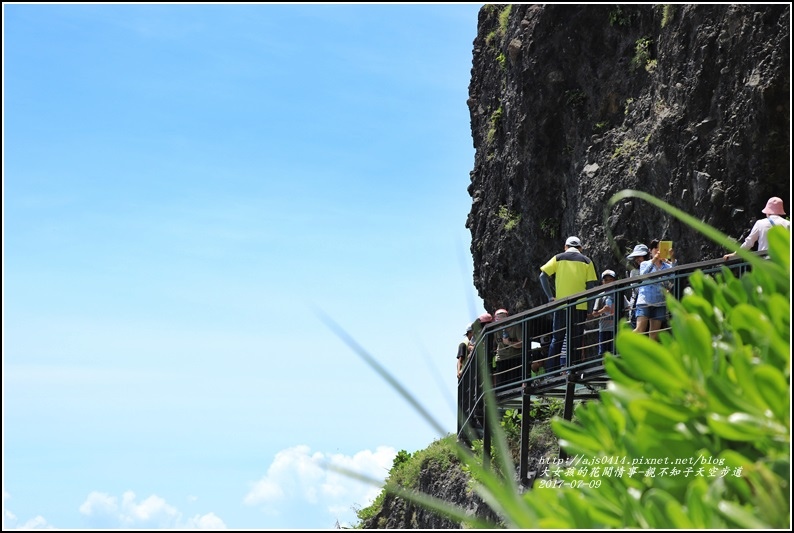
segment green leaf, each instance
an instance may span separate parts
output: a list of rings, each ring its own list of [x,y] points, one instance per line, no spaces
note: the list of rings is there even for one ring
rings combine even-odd
[[[711,374],[713,366],[713,360],[714,354],[712,346],[712,335],[705,323],[698,315],[678,315],[673,318],[673,325],[676,338],[677,344],[683,348],[685,354],[696,362],[702,375],[707,376]]]
[[[688,486],[687,497],[687,513],[695,528],[707,528],[710,521],[709,516],[710,514],[704,501],[707,493],[707,487],[704,483],[703,478],[697,478]]]
[[[618,350],[633,374],[667,394],[673,394],[689,388],[689,377],[683,370],[679,362],[674,358],[657,342],[643,335],[634,333],[626,333],[619,336],[616,342]]]
[[[790,386],[786,381],[781,371],[771,365],[763,364],[753,369],[753,377],[758,391],[777,418],[781,422],[789,421],[790,416],[790,403],[791,393]]]
[[[700,316],[708,326],[712,334],[719,332],[719,325],[713,305],[709,301],[697,294],[693,294],[676,303],[675,299],[671,301],[671,316],[675,317],[686,312]],[[681,309],[678,309],[679,305]]]
[[[610,377],[611,380],[610,384],[619,384],[630,387],[637,388],[643,387],[632,373],[631,367],[624,361],[620,358],[612,355],[607,355],[604,360],[605,370]]]
[[[729,415],[735,412],[748,412],[763,415],[763,408],[745,399],[741,390],[735,384],[730,382],[725,376],[718,376],[712,375],[707,378],[706,383],[708,408],[716,413],[724,415]]]
[[[771,529],[771,526],[754,514],[752,508],[746,508],[732,502],[726,501],[721,501],[718,505],[719,512],[736,527],[746,529]]]
[[[769,229],[771,230],[767,233],[768,245],[768,256],[772,259],[774,264],[780,267],[780,269],[786,272],[791,272],[790,259],[791,255],[790,244],[790,231],[778,226]],[[787,295],[787,287],[783,287]]]
[[[672,406],[664,403],[658,400],[650,399],[636,400],[629,404],[629,411],[634,419],[639,423],[643,423],[660,428],[671,427],[680,422],[686,421],[692,416],[691,412],[679,406]]]
[[[726,417],[716,414],[710,415],[707,420],[709,426],[717,435],[730,440],[742,442],[766,438],[777,435],[785,435],[787,429],[766,419],[762,418],[745,413],[738,412]]]
[[[560,438],[560,446],[568,451],[569,454],[581,454],[588,457],[595,456],[601,448],[600,441],[592,435],[590,431],[577,424],[558,418],[552,421],[552,427],[554,431]]]
[[[660,489],[650,488],[643,496],[643,503],[653,516],[653,526],[655,529],[672,527],[680,529],[690,530],[694,527],[685,510],[680,503],[666,491]]]

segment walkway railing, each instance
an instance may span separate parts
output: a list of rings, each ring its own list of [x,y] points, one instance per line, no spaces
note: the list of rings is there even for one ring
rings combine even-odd
[[[485,405],[483,368],[488,373],[498,409],[515,408],[528,413],[531,396],[565,398],[563,418],[572,419],[574,400],[596,399],[608,380],[603,364],[604,354],[609,352],[619,356],[609,335],[599,343],[599,318],[585,318],[585,313],[575,309],[585,303],[589,314],[597,297],[604,295],[611,296],[614,307],[614,319],[608,331],[613,340],[621,323],[629,320],[632,291],[641,286],[660,283],[677,299],[682,296],[694,271],[713,274],[726,267],[739,276],[749,269],[749,264],[741,260],[726,261],[717,259],[703,262],[682,265],[656,273],[619,280],[529,310],[486,325],[476,339],[473,353],[464,366],[458,385],[458,439],[469,443],[473,435],[482,436],[486,452],[490,450],[490,440]],[[497,341],[506,330],[522,341],[520,349],[497,351]],[[524,481],[527,476],[526,451],[527,417],[522,417],[520,477]],[[563,347],[559,356],[548,353],[554,334]],[[553,328],[555,313],[560,314],[557,324],[564,324],[555,332]],[[669,327],[664,320],[662,329]]]

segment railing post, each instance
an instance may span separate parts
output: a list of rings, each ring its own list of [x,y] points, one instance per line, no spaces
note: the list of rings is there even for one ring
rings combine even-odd
[[[486,471],[490,468],[491,453],[491,435],[490,428],[491,424],[497,424],[498,421],[490,419],[488,415],[487,396],[483,394],[483,466]],[[493,388],[493,379],[492,364],[495,348],[492,335],[489,332],[482,336],[485,343],[485,349],[483,350],[485,357],[485,372],[489,373],[491,387],[488,390],[490,397],[495,398],[495,394]],[[484,375],[482,381],[484,383],[485,377]]]
[[[530,427],[531,396],[529,392],[530,388],[524,388],[522,395],[522,411],[520,434],[520,447],[519,470],[519,479],[523,485],[527,483],[528,479],[529,446],[528,446]]]
[[[563,344],[565,346],[566,356],[566,365],[561,365],[563,372],[570,368],[573,362],[573,355],[575,352],[576,343],[573,335],[574,333],[574,318],[575,314],[572,309],[575,309],[575,304],[571,305],[570,301],[566,306],[565,311],[565,334]]]

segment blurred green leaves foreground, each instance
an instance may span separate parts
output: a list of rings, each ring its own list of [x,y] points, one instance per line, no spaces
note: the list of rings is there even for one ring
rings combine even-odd
[[[562,483],[579,488],[533,490],[525,496],[542,527],[685,528],[790,528],[790,276],[778,274],[790,272],[790,232],[774,227],[770,234],[769,260],[755,259],[752,270],[738,280],[727,268],[713,278],[696,272],[680,302],[668,296],[667,303],[671,313],[671,329],[655,342],[626,328],[619,332],[616,342],[621,357],[608,357],[605,363],[612,382],[599,401],[581,405],[576,412],[577,424],[558,419],[552,423],[562,445],[580,465],[559,471]],[[585,465],[581,463],[611,457],[612,464]]]

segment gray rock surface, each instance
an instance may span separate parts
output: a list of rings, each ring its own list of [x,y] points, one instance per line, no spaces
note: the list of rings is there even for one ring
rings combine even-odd
[[[658,197],[739,240],[746,235],[770,196],[781,196],[787,203],[790,195],[790,36],[790,5],[512,5],[506,17],[507,4],[489,4],[480,9],[468,103],[476,157],[469,188],[473,203],[465,225],[472,232],[473,281],[489,312],[502,306],[516,313],[546,302],[537,279],[540,266],[562,249],[567,235],[579,235],[598,272],[609,267],[625,277],[624,251],[655,238],[673,240],[677,256],[684,263],[720,257],[727,251],[643,200],[623,200],[610,211],[608,224],[616,240],[611,247],[603,220],[606,201],[621,189],[638,189]]]

